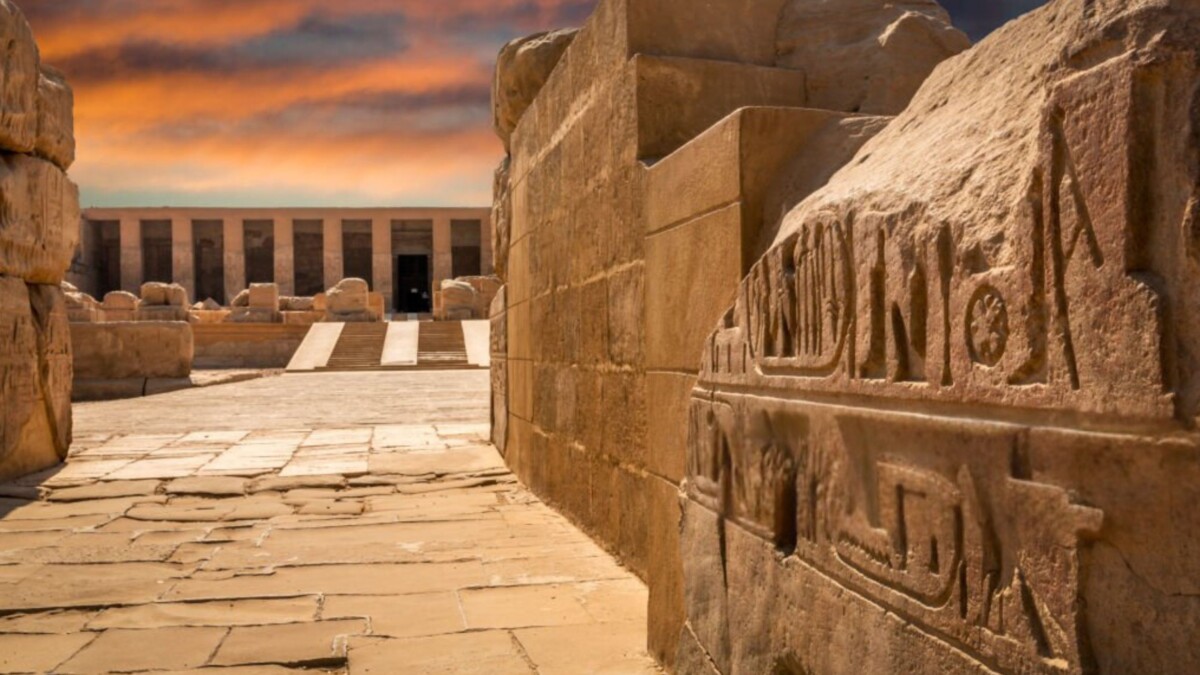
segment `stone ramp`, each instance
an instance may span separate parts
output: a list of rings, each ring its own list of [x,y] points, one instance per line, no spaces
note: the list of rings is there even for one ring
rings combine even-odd
[[[303,341],[286,368],[287,372],[303,372],[315,370],[327,364],[346,324],[342,323],[318,323],[311,326]]]

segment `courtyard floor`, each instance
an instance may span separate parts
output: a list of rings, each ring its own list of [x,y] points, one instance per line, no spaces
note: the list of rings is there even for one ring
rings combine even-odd
[[[475,371],[293,374],[133,400],[75,405],[75,445],[65,466],[0,487],[0,672],[92,673],[162,671],[231,675],[306,672],[365,673],[659,673],[645,652],[647,588],[589,539],[517,483],[488,439],[488,373]]]

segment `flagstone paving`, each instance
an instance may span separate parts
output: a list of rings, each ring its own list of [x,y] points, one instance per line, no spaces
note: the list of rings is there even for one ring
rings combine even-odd
[[[658,673],[645,651],[647,588],[595,544],[518,484],[488,441],[487,373],[451,372],[304,374],[277,377],[134,400],[76,405],[76,443],[65,466],[0,487],[0,671],[41,673],[190,672],[226,675],[308,672],[356,673]]]

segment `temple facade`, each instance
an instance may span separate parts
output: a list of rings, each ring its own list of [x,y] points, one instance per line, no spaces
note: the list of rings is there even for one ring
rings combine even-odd
[[[83,212],[81,242],[68,277],[82,289],[98,297],[115,290],[135,292],[148,280],[182,284],[194,300],[212,299],[225,305],[252,283],[277,283],[283,295],[314,295],[351,276],[367,280],[372,290],[383,294],[388,311],[421,313],[430,311],[434,291],[445,279],[493,273],[490,212],[488,208],[225,209],[221,208],[95,208]]]

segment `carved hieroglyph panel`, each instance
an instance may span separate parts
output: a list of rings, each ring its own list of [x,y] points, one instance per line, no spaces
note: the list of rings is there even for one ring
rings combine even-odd
[[[784,575],[810,568],[882,605],[913,624],[1003,672],[1084,673],[1091,661],[1081,601],[1082,551],[1104,522],[1101,511],[1074,503],[1065,489],[1032,481],[1025,475],[1026,441],[1022,427],[870,412],[737,395],[692,399],[687,496],[775,546],[781,556],[800,558],[808,567],[784,566]]]
[[[847,203],[827,206],[800,225],[753,266],[743,283],[736,304],[709,342],[705,375],[711,381],[880,396],[1054,408],[1125,417],[1171,417],[1173,413],[1165,356],[1169,295],[1155,256],[1147,251],[1153,214],[1142,195],[1150,178],[1139,173],[1138,137],[1154,134],[1142,102],[1155,79],[1125,59],[1117,59],[1057,84],[1042,119],[1040,156],[1029,164],[1023,200],[1009,209],[1013,219],[994,235],[1008,253],[1002,255],[981,244],[978,229],[968,238],[968,223],[939,222],[936,205],[897,204],[896,211]]]

